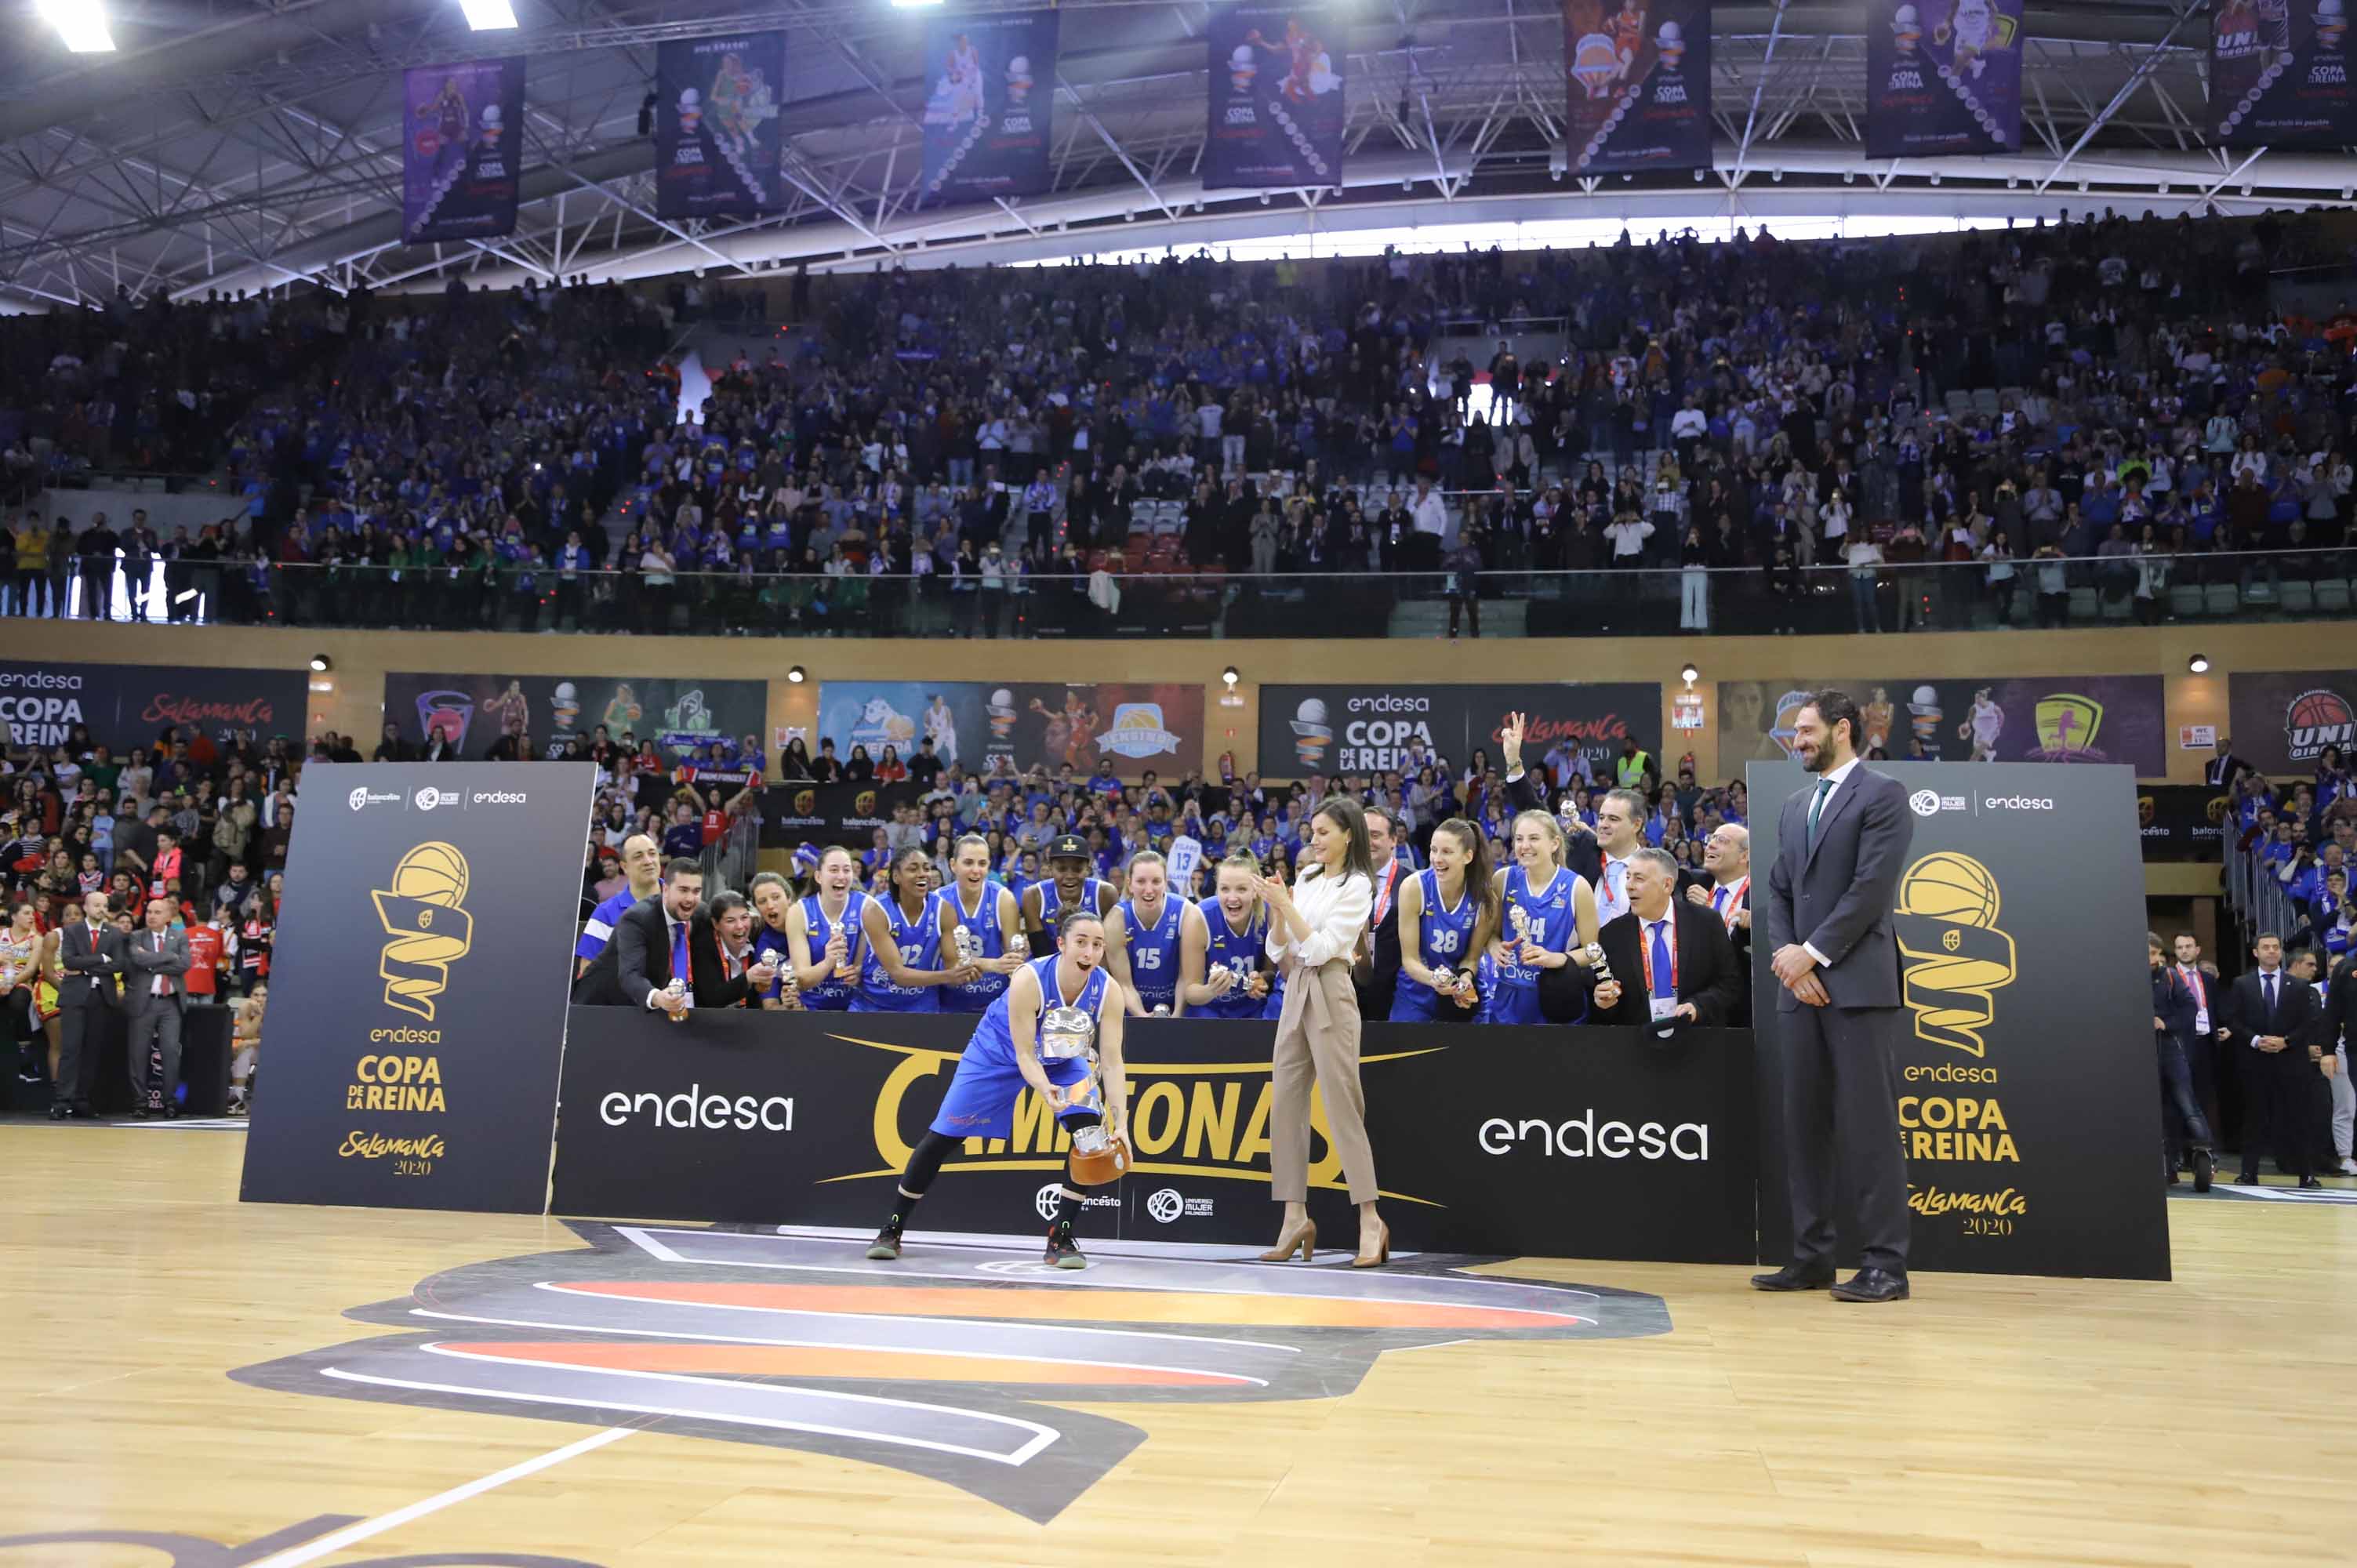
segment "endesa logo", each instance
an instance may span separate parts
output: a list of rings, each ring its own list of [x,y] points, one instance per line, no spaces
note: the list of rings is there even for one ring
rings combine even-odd
[[[732,1098],[719,1094],[705,1095],[699,1084],[692,1084],[687,1090],[667,1096],[652,1092],[632,1094],[618,1090],[608,1093],[600,1102],[600,1115],[608,1125],[619,1127],[643,1116],[655,1128],[678,1131],[728,1130],[790,1133],[793,1130],[794,1101],[790,1097],[773,1096],[762,1099],[748,1094]]]
[[[2016,796],[2005,797],[1990,796],[1984,799],[1984,809],[1994,811],[2050,811],[2057,809],[2051,798]]]
[[[471,803],[477,805],[522,805],[528,803],[528,794],[522,791],[475,791],[470,798]]]
[[[1481,1122],[1477,1137],[1484,1154],[1501,1156],[1523,1146],[1534,1147],[1547,1156],[1575,1159],[1598,1158],[1616,1160],[1632,1157],[1652,1161],[1672,1158],[1688,1162],[1708,1161],[1708,1125],[1686,1122],[1669,1128],[1655,1121],[1635,1124],[1617,1120],[1598,1121],[1592,1107],[1577,1117],[1554,1124],[1537,1117],[1515,1122],[1495,1117]]]

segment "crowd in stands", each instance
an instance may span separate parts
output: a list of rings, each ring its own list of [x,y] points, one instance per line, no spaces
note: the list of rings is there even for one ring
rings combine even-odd
[[[204,572],[224,618],[461,626],[823,627],[859,617],[881,578],[975,634],[1003,628],[1013,602],[1050,576],[1103,609],[1125,576],[1152,570],[1303,573],[1747,568],[1766,594],[1847,593],[1858,630],[1969,623],[1975,609],[2061,619],[2086,589],[2121,616],[2170,614],[2173,586],[2341,576],[2353,478],[2348,432],[2357,314],[2312,317],[2271,300],[2270,272],[2339,257],[2329,219],[2309,215],[2230,220],[2104,219],[1902,241],[1625,244],[1591,250],[1232,264],[1203,256],[1134,266],[877,272],[825,279],[808,317],[714,363],[701,424],[679,419],[680,333],[710,312],[612,285],[164,306],[154,302],[6,325],[38,340],[0,385],[12,424],[51,430],[41,463],[104,459],[147,426],[176,455],[206,442],[243,510],[191,541],[94,519],[16,518],[11,607],[60,609],[58,584],[117,546]],[[1484,328],[1485,362],[1434,340],[1451,322]],[[1707,579],[1695,578],[1684,622],[1710,626]],[[74,395],[114,408],[66,429]],[[1525,363],[1507,323],[1549,347]]]

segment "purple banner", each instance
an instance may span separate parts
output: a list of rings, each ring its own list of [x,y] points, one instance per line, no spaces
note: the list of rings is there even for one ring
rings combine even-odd
[[[1343,159],[1345,32],[1340,14],[1322,7],[1240,4],[1212,9],[1206,28],[1210,92],[1208,136],[1200,171],[1205,188],[1331,187],[1340,180]]]
[[[2210,78],[2212,140],[2228,147],[2325,148],[2357,143],[2357,102],[2352,101],[2347,54],[2348,17],[2342,0],[2222,0],[2214,12]]]
[[[1869,0],[1866,26],[1868,69],[1867,156],[1876,158],[1989,154],[2019,149],[2022,92],[2023,0]]]
[[[522,148],[525,60],[520,57],[413,69],[404,72],[404,240],[410,243],[498,237],[513,231],[517,221]]]
[[[2159,676],[2049,676],[1977,679],[1878,677],[1721,682],[1719,688],[1718,729],[1721,769],[1731,776],[1743,762],[1789,757],[1794,717],[1813,692],[1831,687],[1846,692],[1859,703],[1863,746],[1894,760],[2112,763],[2132,766],[2140,777],[2160,779],[2168,772],[2163,685]]]
[[[666,41],[659,48],[655,139],[659,215],[664,218],[757,214],[782,208],[781,130],[778,121],[784,65],[784,34],[770,33]]]
[[[1051,10],[988,16],[937,17],[928,22],[925,55],[929,95],[922,117],[922,201],[935,204],[1036,194],[1050,189],[1049,145],[1057,70],[1059,14]]]
[[[1708,0],[1564,0],[1565,47],[1568,88],[1566,141],[1573,174],[1594,175],[1707,167],[1712,161],[1710,109],[1711,6]]]

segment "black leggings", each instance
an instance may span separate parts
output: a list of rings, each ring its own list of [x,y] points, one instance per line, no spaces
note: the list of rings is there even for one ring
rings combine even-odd
[[[930,1129],[914,1151],[899,1184],[903,1195],[917,1197],[924,1196],[951,1152],[965,1140],[962,1137],[952,1137]],[[1059,1119],[1067,1131],[1100,1123],[1103,1116],[1097,1111],[1073,1112]],[[1082,1190],[1068,1179],[1063,1184],[1069,1192]]]

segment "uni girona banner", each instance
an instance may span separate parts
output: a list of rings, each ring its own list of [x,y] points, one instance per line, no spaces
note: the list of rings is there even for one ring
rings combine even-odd
[[[1209,133],[1202,161],[1202,184],[1208,188],[1329,187],[1337,182],[1343,164],[1345,22],[1340,13],[1324,7],[1240,4],[1212,8],[1206,27],[1209,75]]]
[[[2326,747],[2337,747],[2344,759],[2357,755],[2357,671],[2231,673],[2229,680],[2230,736],[2233,751],[2268,776],[2312,776]]]
[[[1909,790],[1912,832],[1893,914],[1909,1025],[1893,1069],[1912,1216],[1910,1269],[2092,1277],[2169,1278],[2164,1187],[2154,1166],[2158,1133],[2143,936],[2147,925],[2135,780],[2127,768],[1873,763]],[[1781,1162],[1782,1060],[1775,975],[1763,961],[1753,975],[1765,1142],[1759,1223],[1763,1261],[1789,1258],[1789,1190]],[[1754,764],[1749,770],[1757,897],[1765,897],[1786,801],[1813,782],[1797,764]]]
[[[928,22],[925,48],[926,79],[931,85],[922,116],[922,201],[937,204],[1041,193],[1050,188],[1049,151],[1057,68],[1059,13],[1049,10],[987,16],[934,17]]]
[[[525,59],[511,58],[411,69],[404,73],[404,240],[411,243],[495,237],[511,232],[517,221],[522,148]]]
[[[665,41],[659,47],[656,132],[658,213],[666,218],[758,214],[782,207],[782,136],[779,118],[785,54],[782,32]]]
[[[1566,143],[1573,173],[1596,175],[1708,167],[1711,162],[1711,7],[1709,0],[1563,0],[1568,98]]]
[[[544,1210],[570,975],[564,956],[578,929],[581,843],[598,773],[592,763],[342,764],[314,774],[287,876],[303,888],[301,918],[281,925],[273,961],[271,1011],[287,1038],[302,1044],[273,1059],[274,1095],[254,1106],[241,1191],[242,1200],[528,1213]]]
[[[1981,155],[2019,149],[2024,0],[1870,0],[1867,20],[1868,78],[1867,153],[1874,157]]]
[[[2357,101],[2352,101],[2347,52],[2349,29],[2345,0],[2222,0],[2214,12],[2209,80],[2212,140],[2231,147],[2323,148],[2357,144]]]

